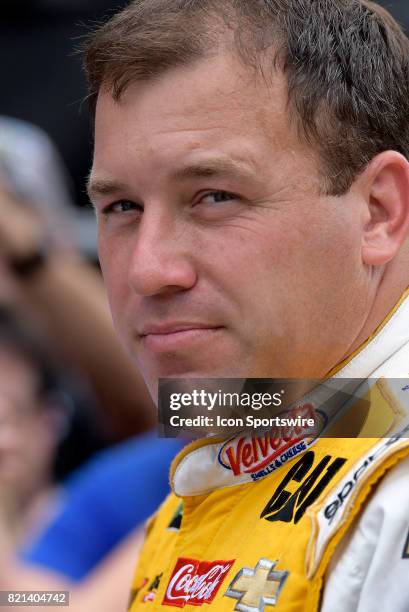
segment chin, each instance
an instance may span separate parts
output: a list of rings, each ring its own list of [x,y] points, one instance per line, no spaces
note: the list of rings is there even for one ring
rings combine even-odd
[[[141,368],[146,382],[151,387],[157,384],[159,379],[168,378],[191,379],[231,378],[241,376],[239,374],[228,371],[221,365],[219,367],[212,364],[198,364],[190,365],[186,363],[179,362],[176,359],[170,360],[168,364],[163,364],[159,367],[155,367],[151,369]]]

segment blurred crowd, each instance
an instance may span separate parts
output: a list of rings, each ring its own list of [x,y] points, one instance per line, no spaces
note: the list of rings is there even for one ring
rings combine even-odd
[[[85,201],[85,178],[91,164],[92,144],[80,59],[74,52],[88,27],[126,2],[104,0],[3,0],[0,33],[3,61],[0,67],[3,89],[0,104],[0,590],[71,590],[71,610],[104,611],[124,610],[145,522],[167,494],[169,462],[181,447],[181,441],[157,439],[155,432],[155,410],[144,383],[115,338],[96,255],[96,240],[92,211],[81,208]],[[409,9],[403,0],[382,2],[402,23],[409,22]]]

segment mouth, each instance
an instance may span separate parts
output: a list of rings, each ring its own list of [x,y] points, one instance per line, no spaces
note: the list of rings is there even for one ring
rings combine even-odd
[[[163,353],[186,349],[193,347],[199,348],[203,342],[210,342],[223,328],[219,326],[211,326],[194,323],[190,324],[174,324],[148,327],[140,336],[143,346],[150,351],[156,353]]]

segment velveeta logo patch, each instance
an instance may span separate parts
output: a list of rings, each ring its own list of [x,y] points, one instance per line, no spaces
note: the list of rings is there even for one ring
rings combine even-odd
[[[235,477],[244,474],[249,474],[255,480],[262,478],[305,450],[314,442],[325,426],[326,422],[325,416],[318,411],[313,409],[312,405],[306,405],[302,407],[306,415],[309,411],[313,411],[315,422],[319,416],[318,429],[313,436],[306,435],[305,430],[295,427],[284,437],[280,437],[272,433],[268,433],[263,436],[251,436],[247,435],[231,439],[222,446],[219,452],[218,461],[224,468],[232,471]]]

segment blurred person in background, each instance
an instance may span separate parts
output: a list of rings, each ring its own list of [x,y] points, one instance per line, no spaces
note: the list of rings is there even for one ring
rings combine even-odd
[[[81,610],[122,610],[126,603],[126,585],[130,578],[140,539],[140,526],[161,502],[168,490],[168,471],[171,460],[182,444],[175,440],[156,440],[152,434],[141,436],[103,452],[70,477],[68,482],[58,484],[54,481],[53,474],[57,445],[67,429],[66,388],[62,374],[38,334],[3,307],[0,314],[0,590],[55,589],[73,591],[74,603]]]
[[[51,513],[62,493],[53,480],[53,466],[58,441],[65,428],[64,394],[61,385],[61,371],[57,368],[38,335],[29,327],[20,321],[9,311],[1,308],[0,313],[0,545],[0,589],[69,589],[71,585],[67,579],[45,569],[37,570],[33,567],[26,567],[16,559],[15,552],[30,532],[34,531],[45,518],[44,513]],[[89,609],[99,610],[102,606],[89,607],[93,588],[83,587],[78,597],[77,610]],[[99,586],[96,592],[98,603],[105,604],[100,598],[101,584],[97,578]],[[110,609],[122,609],[112,606],[112,600]],[[88,607],[84,607],[84,596]],[[82,533],[82,537],[89,535]]]
[[[10,304],[42,329],[61,358],[72,367],[92,391],[99,407],[98,419],[105,424],[106,435],[113,441],[145,431],[154,423],[153,405],[140,377],[134,370],[114,334],[103,285],[99,273],[87,261],[81,253],[96,240],[88,230],[82,235],[78,228],[82,226],[73,213],[66,185],[66,174],[55,148],[45,133],[34,126],[4,117],[0,117],[0,299]]]
[[[0,505],[3,521],[3,527],[7,529],[11,543],[18,545],[37,524],[41,520],[43,508],[52,486],[52,473],[58,441],[67,426],[68,413],[64,410],[65,397],[59,382],[59,374],[31,329],[18,322],[14,316],[4,308],[0,309]]]

